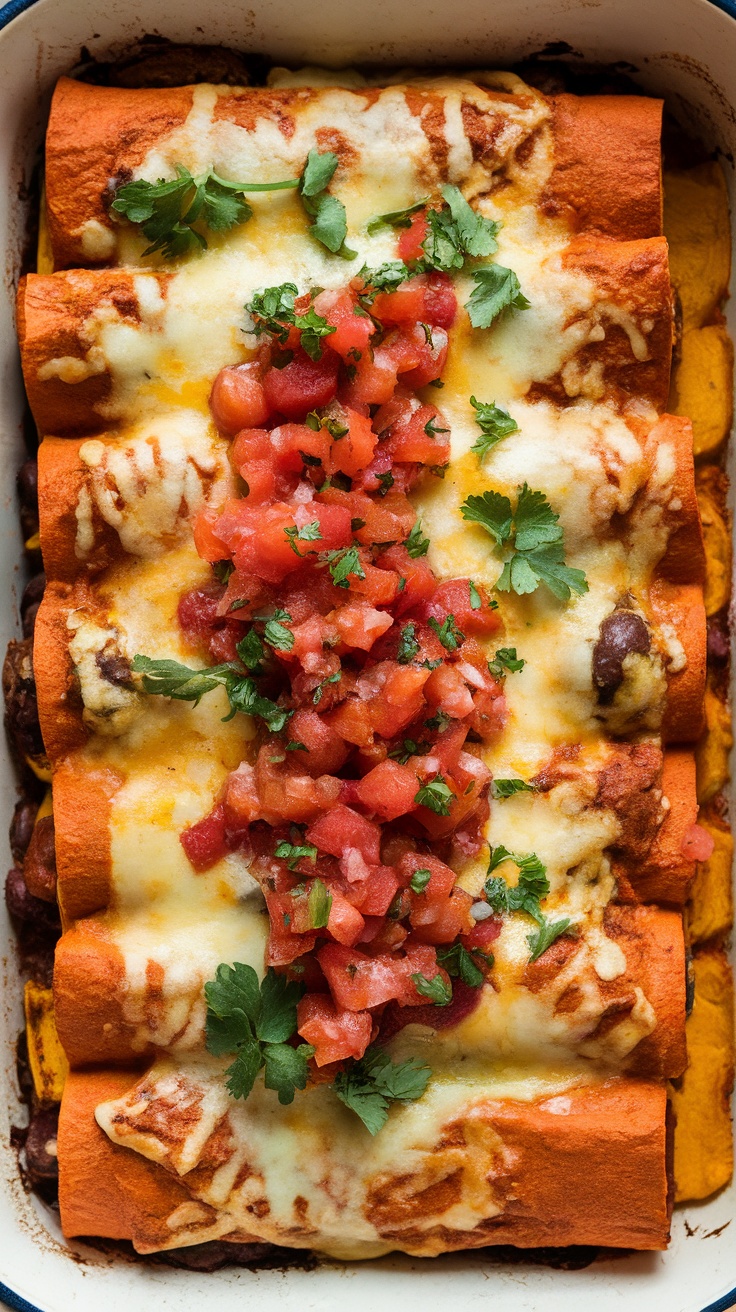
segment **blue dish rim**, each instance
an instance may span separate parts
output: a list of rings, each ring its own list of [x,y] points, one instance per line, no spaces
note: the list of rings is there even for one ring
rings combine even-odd
[[[44,1312],[5,1285],[0,1281],[0,1301],[14,1312]],[[35,4],[38,0],[8,0],[8,2],[0,7],[0,31],[17,17]],[[726,1312],[736,1305],[736,1286],[732,1290],[701,1310],[701,1312]],[[736,20],[736,0],[709,0],[713,5]]]

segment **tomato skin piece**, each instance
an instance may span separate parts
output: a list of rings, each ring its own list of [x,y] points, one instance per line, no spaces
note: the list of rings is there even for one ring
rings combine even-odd
[[[314,822],[307,831],[307,841],[317,846],[320,850],[336,857],[342,856],[346,849],[354,848],[359,851],[367,863],[377,866],[380,862],[380,831],[377,825],[349,807],[339,803]]]
[[[288,740],[302,743],[307,750],[298,749],[287,753],[297,765],[314,777],[326,774],[333,775],[344,765],[349,753],[349,749],[338,735],[315,710],[303,708],[296,711],[289,723],[286,736]]]
[[[435,617],[441,625],[448,614],[452,614],[462,632],[467,635],[486,636],[498,631],[503,624],[497,608],[490,605],[490,600],[483,585],[475,585],[481,604],[478,608],[473,607],[469,580],[464,578],[455,578],[439,583],[427,609],[427,614]]]
[[[336,330],[328,339],[330,347],[348,362],[355,362],[355,353],[363,354],[368,351],[370,339],[376,329],[371,318],[358,308],[356,296],[347,288],[336,290],[326,290],[319,293],[314,300],[314,308],[318,314],[324,317]]]
[[[394,820],[416,808],[415,798],[419,785],[416,774],[408,767],[387,759],[375,767],[356,783],[355,790],[362,805],[384,821]]]
[[[297,1004],[297,1031],[304,1040],[315,1047],[314,1061],[319,1067],[351,1058],[359,1059],[364,1053],[370,1042],[374,1020],[367,1011],[359,1012],[338,1009],[327,994],[306,994]]]
[[[332,900],[328,918],[327,931],[335,941],[351,948],[359,940],[365,924],[364,918],[360,911],[335,889],[330,888]]]
[[[260,376],[261,370],[259,363],[254,362],[224,367],[216,377],[210,394],[209,405],[216,427],[225,434],[232,435],[245,428],[259,428],[270,418],[271,411]]]
[[[218,519],[218,512],[211,508],[205,508],[198,512],[193,521],[193,533],[195,546],[201,558],[211,563],[230,558],[231,553],[225,542],[217,534],[215,529]]]
[[[500,935],[503,922],[501,916],[493,915],[484,920],[476,922],[471,930],[461,937],[461,941],[468,951],[478,949],[484,952],[488,952],[492,944]]]
[[[402,230],[399,237],[398,246],[398,258],[408,263],[414,260],[422,259],[425,255],[422,246],[428,232],[428,224],[425,210],[419,210],[411,218],[409,227]]]
[[[197,873],[205,871],[226,855],[228,851],[226,839],[226,815],[224,803],[219,802],[208,815],[180,833],[180,840],[189,861]]]
[[[263,389],[272,414],[283,414],[289,420],[301,422],[311,410],[327,405],[336,396],[339,361],[339,356],[328,346],[324,346],[320,360],[314,362],[300,346],[294,353],[292,360],[282,368],[278,369],[272,365],[266,371],[263,377]]]
[[[277,480],[270,435],[265,429],[244,429],[237,434],[231,448],[231,461],[247,485],[247,497],[250,504],[270,500],[284,489],[277,489]]]

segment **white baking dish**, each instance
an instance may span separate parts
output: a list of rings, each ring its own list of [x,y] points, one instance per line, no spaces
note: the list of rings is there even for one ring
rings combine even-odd
[[[15,471],[21,459],[21,399],[12,306],[25,222],[23,195],[42,135],[50,91],[58,75],[75,65],[83,45],[96,57],[109,58],[145,33],[158,33],[176,41],[218,43],[263,53],[279,63],[344,65],[353,61],[404,64],[452,63],[500,68],[552,43],[564,42],[585,60],[634,64],[641,86],[668,97],[685,124],[723,152],[733,190],[733,159],[736,154],[736,2],[730,0],[610,0],[453,0],[452,8],[433,0],[420,7],[405,0],[373,0],[369,6],[334,0],[222,0],[209,10],[196,0],[72,0],[13,0],[0,9],[0,230],[6,237],[0,305],[0,381],[3,419],[0,441],[0,647],[16,632],[16,596],[21,546],[13,493]],[[314,1271],[252,1272],[235,1268],[208,1275],[105,1258],[77,1244],[64,1245],[55,1218],[20,1189],[8,1125],[23,1116],[16,1106],[13,1048],[21,1022],[20,993],[9,926],[0,920],[5,981],[0,1012],[0,1300],[25,1312],[128,1312],[131,1307],[229,1312],[247,1302],[262,1312],[300,1312],[346,1306],[359,1312],[381,1305],[413,1312],[428,1306],[462,1310],[492,1303],[506,1312],[560,1312],[665,1309],[670,1312],[718,1312],[736,1303],[736,1185],[706,1204],[676,1211],[670,1252],[600,1260],[582,1271],[559,1271],[528,1265],[501,1266],[484,1256],[469,1254],[426,1261],[386,1259],[366,1265],[325,1264]],[[6,831],[16,795],[12,765],[0,759],[0,835]]]

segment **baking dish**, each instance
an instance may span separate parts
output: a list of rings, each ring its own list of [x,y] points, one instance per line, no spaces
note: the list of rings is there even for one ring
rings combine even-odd
[[[430,1265],[389,1262],[367,1269],[323,1269],[308,1275],[224,1273],[206,1279],[150,1268],[111,1266],[95,1258],[92,1266],[74,1266],[47,1241],[40,1263],[27,1227],[18,1233],[17,1222],[7,1221],[7,1281],[36,1307],[96,1306],[102,1295],[114,1307],[129,1299],[136,1280],[150,1296],[156,1286],[164,1306],[177,1307],[194,1292],[224,1307],[241,1292],[241,1280],[250,1280],[265,1303],[280,1295],[296,1305],[328,1305],[344,1291],[360,1307],[385,1289],[409,1298],[446,1297],[465,1302],[484,1296],[488,1277],[499,1283],[512,1306],[534,1306],[538,1296],[552,1302],[593,1293],[610,1302],[626,1295],[635,1304],[658,1294],[671,1306],[703,1307],[728,1286],[728,1255],[734,1250],[728,1229],[716,1233],[729,1218],[728,1199],[722,1196],[688,1221],[693,1234],[686,1240],[682,1216],[677,1220],[675,1249],[664,1259],[617,1260],[578,1274],[498,1268],[474,1259],[455,1259]],[[688,4],[669,16],[668,50],[660,50],[657,24],[648,18],[652,30],[639,30],[639,18],[616,9],[618,37],[611,42],[612,7],[540,17],[533,5],[523,14],[498,9],[487,44],[461,34],[448,46],[441,29],[441,17],[428,18],[420,38],[407,30],[406,17],[388,7],[370,21],[395,35],[390,47],[366,30],[356,35],[349,13],[328,14],[329,39],[316,41],[309,10],[294,19],[305,31],[293,31],[291,15],[277,11],[250,16],[248,32],[234,10],[221,9],[206,39],[263,50],[278,60],[340,63],[365,59],[420,62],[435,59],[440,40],[445,58],[494,64],[509,63],[553,40],[565,40],[585,58],[640,60],[647,88],[673,91],[676,103],[692,102],[697,110],[684,110],[697,132],[728,150],[730,122],[728,102],[716,79],[726,76],[731,21],[703,4]],[[83,41],[97,55],[112,54],[144,31],[140,16],[123,9],[90,41],[91,19],[81,12],[70,16],[42,2],[13,20],[1,41],[7,68],[10,169],[27,170],[42,121],[44,92],[58,74],[74,62]],[[180,13],[175,23],[164,21],[157,30],[179,41],[202,36]],[[13,240],[7,261],[10,281],[24,219],[17,205],[5,224]],[[483,29],[483,16],[469,5],[462,21],[467,34]],[[709,51],[697,43],[713,21],[711,72],[704,74]],[[18,70],[30,68],[37,53],[35,82],[29,86]],[[8,472],[12,475],[17,455],[8,439]],[[146,8],[145,29],[155,28],[153,9]],[[11,1042],[17,1024],[11,1015],[9,1029]],[[5,803],[9,809],[12,792],[9,779]],[[691,1254],[694,1247],[702,1252],[698,1262]],[[690,52],[686,58],[674,53],[678,48]]]

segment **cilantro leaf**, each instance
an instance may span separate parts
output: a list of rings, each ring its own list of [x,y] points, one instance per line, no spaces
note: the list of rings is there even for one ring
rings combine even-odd
[[[305,312],[298,312],[294,309],[298,291],[294,283],[284,283],[255,294],[245,307],[253,322],[253,330],[257,336],[267,333],[283,345],[287,340],[291,326],[301,333],[300,341],[303,348],[313,360],[318,361],[322,354],[322,339],[337,330],[310,305]]]
[[[419,651],[419,643],[415,637],[416,627],[414,623],[410,622],[401,629],[396,659],[399,664],[405,665],[410,663],[415,658]]]
[[[518,431],[518,424],[509,414],[493,402],[478,402],[475,396],[471,396],[470,403],[476,411],[476,422],[481,430],[481,434],[471,448],[481,459],[505,437],[514,432]]]
[[[377,268],[372,270],[365,265],[361,269],[358,275],[365,285],[366,290],[361,293],[360,298],[361,302],[371,303],[376,293],[395,290],[400,284],[411,277],[412,272],[406,263],[399,260],[386,262]]]
[[[513,556],[506,564],[496,584],[498,591],[514,591],[520,595],[535,591],[540,582],[544,583],[558,600],[568,601],[573,593],[581,595],[588,591],[588,584],[584,571],[566,566],[564,562],[564,546],[562,542],[555,542],[546,547]]]
[[[419,973],[414,973],[410,977],[418,993],[422,996],[426,997],[437,1006],[447,1006],[452,1000],[452,986],[444,980],[440,973],[430,979]]]
[[[294,870],[301,859],[306,859],[315,862],[318,854],[318,848],[312,844],[294,845],[285,840],[279,842],[274,849],[274,856],[278,859],[286,861],[289,869]]]
[[[546,867],[535,853],[520,855],[512,853],[501,845],[491,850],[485,889],[486,899],[495,911],[507,914],[522,910],[541,925],[545,920],[539,903],[549,893],[550,887],[546,872]],[[518,869],[518,878],[516,886],[509,886],[503,877],[493,876],[492,872],[507,861],[515,863]]]
[[[306,1087],[309,1072],[308,1059],[314,1055],[315,1049],[312,1045],[302,1044],[295,1048],[285,1043],[270,1043],[263,1047],[264,1078],[265,1088],[277,1091],[279,1104],[288,1105],[292,1103],[297,1089],[302,1090]]]
[[[510,308],[521,310],[529,308],[530,303],[521,291],[519,280],[513,271],[497,264],[491,264],[473,271],[472,276],[476,285],[465,307],[468,312],[472,326],[478,328],[488,328],[498,316]]]
[[[218,686],[225,687],[231,709],[228,719],[238,712],[261,718],[272,732],[280,732],[292,714],[258,693],[254,678],[245,676],[237,664],[232,662],[202,670],[193,670],[174,661],[153,659],[137,654],[131,664],[131,670],[141,674],[144,689],[148,694],[168,696],[176,700],[192,701],[196,707],[204,694]],[[245,652],[249,659],[253,653],[253,647],[245,647]]]
[[[429,196],[406,208],[376,216],[367,223],[367,231],[371,236],[382,227],[389,226],[406,229],[410,227],[412,216],[428,204]]]
[[[244,193],[274,191],[298,187],[299,179],[270,183],[247,183],[231,182],[221,178],[212,169],[195,177],[182,165],[176,164],[177,179],[152,183],[141,179],[126,183],[117,189],[111,208],[141,228],[150,245],[142,254],[147,256],[161,250],[166,259],[177,258],[195,249],[203,250],[208,246],[205,236],[193,226],[199,219],[204,227],[215,232],[226,231],[247,221],[252,215],[251,207],[244,198]]]
[[[299,528],[296,525],[283,529],[291,548],[297,556],[301,558],[306,555],[315,554],[312,552],[301,553],[296,544],[299,541],[314,541],[321,540],[322,536],[319,521],[315,520]]]
[[[488,219],[473,209],[456,186],[446,185],[441,188],[443,197],[448,206],[455,229],[460,250],[472,257],[481,257],[494,254],[498,248],[496,236],[501,226],[500,222]]]
[[[339,199],[325,190],[331,180],[339,162],[337,155],[329,151],[321,153],[312,148],[309,153],[299,184],[299,190],[304,208],[312,221],[309,229],[313,237],[333,253],[352,259],[357,253],[344,246],[347,233],[347,221],[345,207]]]
[[[535,961],[555,942],[557,938],[567,931],[572,923],[568,917],[552,922],[545,919],[538,929],[527,936],[527,940],[530,948],[530,960]]]
[[[327,553],[331,577],[336,586],[346,589],[350,587],[348,579],[351,575],[358,579],[365,579],[365,572],[361,564],[358,547],[354,545],[347,548],[338,549]]]
[[[337,1075],[333,1085],[334,1091],[343,1104],[358,1115],[371,1135],[375,1135],[386,1122],[390,1103],[394,1101],[404,1102],[415,1101],[423,1096],[432,1073],[430,1068],[413,1059],[400,1063],[394,1062],[381,1048],[370,1048],[364,1057]]]
[[[264,656],[264,649],[262,641],[253,628],[237,643],[236,649],[239,657],[248,670],[254,673],[260,672],[260,664]]]
[[[441,626],[433,616],[428,619],[428,625],[436,634],[442,646],[449,652],[454,652],[465,639],[465,636],[458,627],[454,615],[448,613]]]
[[[265,641],[276,650],[290,651],[294,645],[294,635],[291,629],[285,627],[284,621],[290,624],[292,617],[288,612],[278,607],[272,617],[266,621],[264,631]]]
[[[324,687],[329,684],[333,684],[339,682],[341,678],[341,669],[337,671],[320,682],[314,690],[312,699],[314,705],[318,705],[322,698]]]
[[[513,648],[500,648],[496,650],[494,659],[488,661],[489,672],[497,679],[505,678],[505,672],[520,672],[527,662],[522,658],[517,658],[516,647]]]
[[[481,987],[485,980],[485,976],[473,959],[473,955],[477,955],[483,958],[488,966],[493,964],[493,955],[480,952],[472,954],[459,942],[450,945],[437,948],[437,961],[447,972],[451,977],[459,977],[461,981],[470,987]]]
[[[487,491],[480,495],[470,495],[461,506],[461,514],[465,520],[478,523],[489,532],[499,546],[503,545],[510,536],[513,517],[509,498],[495,491]]]
[[[519,778],[507,778],[503,779],[494,779],[491,784],[491,791],[493,799],[501,799],[510,797],[521,792],[534,792],[535,789],[533,785]]]
[[[410,879],[410,887],[415,893],[420,894],[424,892],[431,878],[431,872],[427,869],[422,868],[415,870]]]
[[[269,969],[260,984],[252,966],[236,963],[232,967],[225,964],[218,966],[215,979],[205,984],[205,996],[207,1004],[206,1031],[206,1047],[215,1056],[235,1053],[235,1060],[225,1073],[228,1090],[234,1098],[247,1098],[251,1092],[260,1069],[265,1066],[265,1086],[277,1091],[281,1104],[293,1102],[295,1088],[304,1089],[307,1081],[307,1061],[315,1051],[310,1045],[289,1046],[286,1042],[295,1033],[297,1024],[297,1005],[304,987]]]
[[[421,521],[417,520],[404,544],[410,556],[415,559],[427,554],[430,543],[430,540],[422,536]]]
[[[434,778],[419,788],[413,801],[419,805],[423,805],[436,814],[443,816],[449,815],[451,806],[455,799],[454,794],[439,772]]]
[[[525,482],[519,492],[514,517],[516,551],[527,551],[562,540],[563,532],[559,524],[559,515],[552,508],[542,492],[530,489]]]
[[[426,741],[422,741],[418,742],[409,738],[404,738],[401,746],[397,746],[389,752],[389,757],[396,760],[401,764],[406,764],[412,755],[422,755],[427,753],[431,749],[431,744]]]

